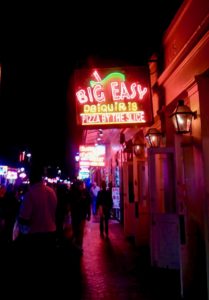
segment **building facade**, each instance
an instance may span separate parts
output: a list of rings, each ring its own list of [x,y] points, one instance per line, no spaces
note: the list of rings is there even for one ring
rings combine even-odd
[[[116,174],[117,181],[120,188],[120,211],[125,235],[133,237],[137,246],[142,247],[147,247],[150,253],[150,259],[152,267],[173,269],[179,272],[180,292],[182,297],[190,297],[195,295],[201,299],[209,299],[209,155],[209,14],[209,0],[186,0],[181,6],[164,34],[162,42],[162,52],[152,56],[149,63],[154,120],[153,124],[149,127],[137,127],[114,131],[114,136],[109,136],[107,144],[108,152],[106,164],[106,176],[114,183]],[[190,132],[178,133],[173,125],[171,116],[176,109],[180,99],[192,111]],[[144,139],[149,137],[149,128],[158,130],[156,138],[161,137],[161,142],[151,147]],[[141,153],[137,153],[136,146],[144,147]],[[88,142],[88,129],[84,142]]]

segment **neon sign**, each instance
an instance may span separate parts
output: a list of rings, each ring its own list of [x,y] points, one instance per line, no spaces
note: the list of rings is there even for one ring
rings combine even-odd
[[[105,165],[105,147],[104,145],[92,146],[87,146],[81,145],[79,148],[79,164],[80,168],[95,166],[99,166],[101,167]]]
[[[14,171],[8,170],[6,178],[12,180],[13,180],[17,179],[18,175],[17,177],[17,171]]]
[[[132,126],[139,124],[143,126],[151,125],[153,122],[153,118],[151,94],[150,88],[149,73],[147,67],[128,67],[130,68],[116,69],[80,70],[75,71],[75,90],[76,108],[77,124],[86,127],[91,127],[112,126],[110,127]]]
[[[8,166],[2,165],[0,165],[0,175],[6,175],[8,170]]]

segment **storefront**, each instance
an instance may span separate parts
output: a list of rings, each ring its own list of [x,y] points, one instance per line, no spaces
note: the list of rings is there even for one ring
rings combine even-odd
[[[148,158],[149,192],[151,208],[151,226],[150,234],[151,260],[153,266],[173,268],[180,270],[181,292],[182,296],[197,296],[202,299],[206,299],[208,278],[208,221],[209,217],[208,210],[209,201],[208,196],[209,161],[207,154],[209,150],[208,145],[209,132],[208,128],[209,64],[209,1],[194,1],[185,1],[173,20],[163,38],[164,66],[163,70],[159,72],[158,58],[155,62],[150,63],[154,107],[156,107],[155,122],[153,126],[161,131],[163,140],[160,147],[148,149]],[[179,122],[174,127],[173,120]]]
[[[113,188],[120,187],[114,191],[116,198],[116,205],[120,206],[120,213],[125,235],[133,237],[137,246],[149,248],[151,264],[153,267],[173,269],[179,272],[180,284],[180,292],[182,296],[198,295],[201,299],[206,299],[209,287],[209,194],[209,129],[208,125],[209,101],[209,2],[205,0],[190,0],[183,3],[164,35],[162,42],[163,52],[152,56],[149,63],[149,73],[151,84],[151,89],[149,93],[151,104],[139,107],[132,103],[136,101],[135,96],[145,100],[147,86],[140,75],[140,88],[135,77],[127,77],[133,82],[128,85],[125,81],[123,70],[118,70],[116,83],[111,85],[112,89],[113,100],[118,101],[116,106],[106,102],[105,93],[101,86],[101,82],[106,84],[111,77],[106,73],[102,80],[100,76],[102,72],[94,73],[95,81],[84,87],[79,83],[77,91],[77,100],[81,105],[78,110],[79,122],[86,132],[84,140],[87,144],[93,128],[97,130],[102,127],[106,133],[105,141],[108,151],[105,163],[105,176],[113,182]],[[179,125],[174,126],[173,119],[179,120]],[[125,104],[118,105],[122,98],[126,100]],[[129,108],[135,110],[129,114],[125,111]],[[113,115],[110,111],[114,109],[118,111]],[[186,129],[182,128],[186,119]],[[164,61],[163,68],[160,62]]]

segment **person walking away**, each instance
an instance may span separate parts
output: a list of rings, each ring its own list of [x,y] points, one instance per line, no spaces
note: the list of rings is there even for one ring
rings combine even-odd
[[[33,249],[40,250],[43,254],[43,250],[47,250],[51,249],[55,247],[56,241],[56,219],[57,197],[55,191],[50,187],[44,184],[42,180],[42,167],[34,164],[31,168],[30,181],[30,186],[21,205],[18,219],[21,229],[24,225],[28,226],[28,232],[24,235],[26,235],[26,244]]]
[[[57,201],[56,218],[56,225],[57,233],[58,245],[62,245],[64,241],[64,224],[67,214],[68,216],[69,210],[69,192],[66,185],[62,183],[59,183],[58,182],[56,191],[57,197],[58,203]]]
[[[17,197],[17,192],[16,188],[13,184],[9,183],[7,187],[6,192],[4,195],[3,202],[4,200],[4,213],[5,227],[4,231],[5,235],[5,241],[7,245],[10,245],[12,243],[12,239],[13,229],[19,210],[19,205]]]
[[[111,211],[113,206],[113,202],[112,197],[110,190],[107,190],[106,187],[106,182],[104,181],[102,181],[101,185],[101,189],[98,193],[97,200],[97,209],[99,213],[100,221],[100,235],[103,239],[104,235],[104,232],[105,230],[106,238],[108,238],[109,228],[109,220]]]
[[[91,213],[91,198],[89,193],[85,186],[85,182],[78,180],[72,185],[71,190],[71,215],[72,219],[73,237],[73,243],[75,247],[79,252],[81,255],[83,252],[83,247],[82,249],[84,233],[85,225],[86,220],[90,221]]]
[[[100,187],[98,186],[96,181],[95,180],[92,184],[91,188],[90,189],[91,200],[92,206],[92,211],[93,215],[96,215],[97,209],[96,210],[97,205],[96,204],[98,192],[100,191]]]

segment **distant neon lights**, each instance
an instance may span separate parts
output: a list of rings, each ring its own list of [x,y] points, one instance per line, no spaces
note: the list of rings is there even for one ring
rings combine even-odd
[[[8,166],[2,165],[0,165],[0,175],[5,175],[6,174],[8,170]]]
[[[17,171],[12,171],[8,170],[6,177],[8,179],[12,180],[16,180],[18,176],[17,173]]]

